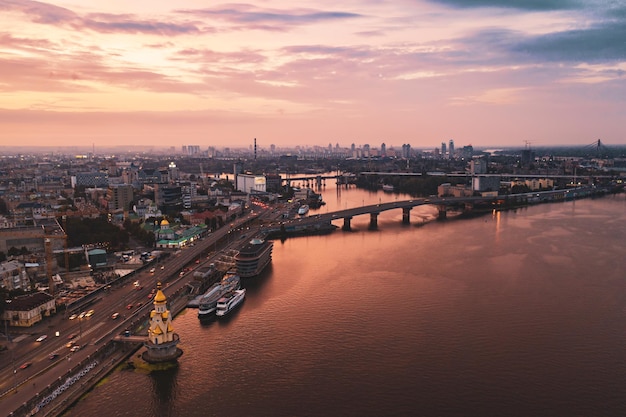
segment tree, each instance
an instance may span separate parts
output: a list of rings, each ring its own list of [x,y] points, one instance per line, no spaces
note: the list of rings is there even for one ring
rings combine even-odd
[[[95,244],[108,243],[113,249],[123,247],[129,242],[129,234],[127,230],[124,230],[108,222],[106,218],[101,217],[96,219],[86,218],[81,219],[77,218],[67,218],[67,224],[68,246],[81,246],[87,244]]]

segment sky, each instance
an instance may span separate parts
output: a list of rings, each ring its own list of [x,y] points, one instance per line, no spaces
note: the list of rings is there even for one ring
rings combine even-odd
[[[82,0],[43,2],[26,0],[0,0],[0,146],[151,146],[250,147],[256,137],[259,147],[361,145],[396,147],[435,148],[452,139],[456,147],[588,145],[600,139],[606,145],[626,145],[626,3],[622,0],[416,0],[260,1],[239,3],[199,0]]]

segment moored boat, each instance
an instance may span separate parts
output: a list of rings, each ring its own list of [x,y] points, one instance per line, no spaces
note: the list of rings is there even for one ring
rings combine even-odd
[[[216,316],[220,317],[226,315],[240,304],[244,300],[246,289],[240,289],[228,293],[218,300],[216,308]]]
[[[225,296],[227,294],[240,288],[240,277],[235,274],[228,274],[222,278],[221,282],[217,283],[210,287],[208,291],[203,296],[199,303],[198,312],[198,317],[201,319],[205,319],[213,316],[216,311],[218,300]]]
[[[303,205],[301,205],[298,210],[298,214],[304,216],[302,215],[306,215],[309,211],[309,205],[305,204]]]

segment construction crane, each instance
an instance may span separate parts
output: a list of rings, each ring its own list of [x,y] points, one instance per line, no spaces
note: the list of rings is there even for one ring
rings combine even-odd
[[[46,259],[46,273],[48,278],[49,286],[49,291],[51,295],[54,295],[55,289],[53,277],[52,266],[53,253],[52,246],[52,239],[64,239],[64,246],[65,264],[67,274],[70,270],[69,263],[69,252],[67,248],[67,244],[66,221],[67,221],[66,216],[63,216],[63,227],[62,229],[63,233],[55,234],[45,234],[42,236],[44,240],[45,251]]]
[[[70,273],[69,272],[69,252],[67,249],[67,237],[64,233],[63,235],[45,235],[44,238],[45,249],[46,259],[46,271],[48,279],[49,285],[49,290],[51,295],[54,295],[54,284],[52,268],[53,251],[52,248],[52,239],[64,239],[64,246],[65,262],[66,272]]]

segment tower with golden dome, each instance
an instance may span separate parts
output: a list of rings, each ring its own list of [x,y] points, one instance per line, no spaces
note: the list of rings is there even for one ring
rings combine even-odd
[[[154,307],[150,314],[150,326],[148,332],[148,340],[143,344],[147,348],[142,357],[145,361],[151,363],[156,363],[174,361],[184,353],[177,346],[180,341],[178,333],[174,333],[171,314],[167,307],[167,299],[161,288],[160,281],[157,285],[157,290],[153,301]]]

